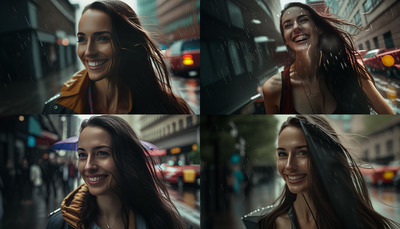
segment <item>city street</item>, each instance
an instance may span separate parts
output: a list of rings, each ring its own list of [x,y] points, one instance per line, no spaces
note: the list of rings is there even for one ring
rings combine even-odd
[[[61,87],[64,82],[79,69],[83,66],[72,65],[57,72],[53,72],[46,76],[35,81],[24,81],[12,82],[2,85],[1,84],[0,97],[0,114],[41,114],[45,102],[53,96],[60,92]],[[195,114],[199,114],[200,110],[200,89],[199,78],[186,78],[171,76],[171,82],[173,91],[187,101]]]
[[[378,90],[392,108],[396,114],[400,114],[400,80],[389,77],[388,76],[381,73],[379,73],[371,72],[372,75],[375,81],[375,85]]]
[[[3,222],[0,222],[0,229],[7,228],[23,229],[27,228],[38,229],[42,229],[46,228],[49,213],[60,207],[61,202],[66,195],[62,191],[61,186],[58,186],[57,191],[57,195],[55,198],[52,192],[50,196],[49,201],[46,205],[45,196],[45,187],[43,187],[42,192],[34,192],[32,195],[32,200],[22,201],[15,198],[14,199],[11,204],[11,208],[5,209],[3,218]],[[200,188],[190,187],[185,186],[180,191],[178,187],[174,186],[169,188],[169,191],[171,199],[185,221],[193,226],[193,229],[200,229]]]
[[[246,229],[241,219],[241,217],[257,209],[271,205],[281,193],[283,185],[283,180],[277,176],[276,179],[270,180],[270,182],[256,185],[253,186],[247,197],[245,196],[243,192],[239,193],[229,193],[227,197],[228,203],[227,210],[224,212],[220,212],[213,216],[213,228],[224,229]],[[389,218],[397,222],[400,222],[400,191],[396,189],[391,185],[380,187],[368,186],[369,193],[375,210],[384,216]]]

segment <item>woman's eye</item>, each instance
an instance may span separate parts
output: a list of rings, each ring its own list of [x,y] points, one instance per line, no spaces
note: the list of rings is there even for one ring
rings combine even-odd
[[[78,153],[78,159],[83,159],[87,157],[88,156],[84,153]]]
[[[104,151],[100,151],[96,153],[96,156],[100,156],[100,157],[104,156],[108,156],[109,154],[109,153]]]
[[[111,40],[111,38],[107,36],[99,36],[99,38],[98,36],[96,40],[98,41],[102,41],[107,42]]]
[[[308,18],[304,18],[300,20],[300,23],[304,23],[308,21]]]
[[[78,43],[81,43],[86,42],[86,39],[83,37],[78,37],[77,40]]]
[[[293,24],[285,24],[284,27],[286,29],[290,28],[292,25]]]
[[[278,152],[278,157],[283,157],[287,156],[287,154],[283,152]]]
[[[308,152],[306,151],[300,151],[299,154],[301,156],[307,156],[308,154]]]

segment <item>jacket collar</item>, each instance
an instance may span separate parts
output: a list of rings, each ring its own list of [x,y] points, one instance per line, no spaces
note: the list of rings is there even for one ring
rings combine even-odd
[[[62,215],[65,221],[69,224],[75,228],[78,228],[78,223],[80,220],[80,215],[83,208],[85,196],[88,194],[88,188],[86,184],[82,184],[72,192],[62,201],[61,205],[61,209]]]
[[[77,72],[69,79],[64,83],[61,89],[61,96],[57,99],[56,103],[65,107],[79,114],[88,113],[88,89],[91,82],[88,76],[87,70],[85,69]],[[128,95],[129,103],[129,111],[132,112],[132,94],[130,90]]]
[[[90,82],[88,75],[86,70],[81,70],[76,73],[69,79],[64,83],[61,89],[61,96],[58,98],[56,103],[61,105],[79,114],[86,113],[87,101],[87,93]]]
[[[64,219],[67,223],[75,228],[78,228],[78,223],[81,219],[81,213],[84,206],[84,200],[89,191],[89,190],[86,184],[82,184],[68,195],[62,202],[61,205],[61,209],[62,215]],[[129,211],[129,229],[133,229],[135,228],[136,220],[135,213],[134,215],[133,211]],[[145,225],[143,219],[139,220],[141,221],[139,225]]]

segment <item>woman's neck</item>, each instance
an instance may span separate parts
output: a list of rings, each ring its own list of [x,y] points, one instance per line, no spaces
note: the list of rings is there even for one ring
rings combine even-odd
[[[306,194],[308,193],[303,193],[301,194],[297,194],[297,197],[293,205],[295,210],[298,222],[300,225],[305,223],[306,224],[316,225],[316,222],[315,222],[317,216],[317,212],[311,198]],[[315,220],[314,219],[315,216]]]
[[[308,82],[311,82],[317,79],[317,70],[320,64],[321,52],[315,49],[308,48],[307,50],[301,51],[296,52],[296,59],[293,65],[294,69],[300,78]]]
[[[127,88],[113,84],[107,79],[102,79],[104,80],[97,81],[93,83],[93,90],[92,94],[93,98],[93,107],[95,113],[129,113],[129,99],[127,99],[129,93]]]
[[[97,220],[97,224],[102,228],[103,228],[107,225],[111,227],[112,228],[121,228],[119,227],[125,223],[123,222],[127,220],[126,218],[125,220],[121,217],[123,217],[122,210],[122,206],[121,202],[116,194],[111,194],[113,195],[105,195],[97,196],[96,199],[99,210],[99,214]]]

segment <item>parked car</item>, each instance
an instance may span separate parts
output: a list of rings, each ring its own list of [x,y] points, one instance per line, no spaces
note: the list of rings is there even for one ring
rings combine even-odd
[[[167,65],[172,73],[176,75],[200,76],[200,38],[193,38],[195,39],[183,40],[179,40],[173,43],[165,52],[165,56]]]
[[[358,50],[356,53],[356,57],[358,62],[359,61],[362,65],[363,63],[363,59],[364,55],[369,51],[366,50]]]
[[[385,165],[371,164],[373,168],[359,168],[365,179],[367,183],[370,183],[374,185],[391,184],[393,183],[393,179],[400,169],[400,165],[391,165],[393,164]]]
[[[383,48],[379,48],[381,49],[374,49],[369,51],[364,54],[363,59],[364,64],[369,71],[375,71],[376,68],[377,70],[378,65],[379,65],[377,57],[376,57],[378,54],[386,52],[387,50]]]
[[[400,77],[400,49],[387,50],[385,49],[375,49],[368,52],[364,55],[363,60],[365,65],[369,71],[376,71],[385,72],[388,76],[395,77]],[[388,66],[388,62],[393,62]]]
[[[157,174],[159,178],[162,178],[169,183],[176,184],[178,184],[178,186],[183,186],[184,183],[191,183],[200,186],[200,165],[192,165],[172,166],[165,163],[164,163],[159,166],[159,168]]]

